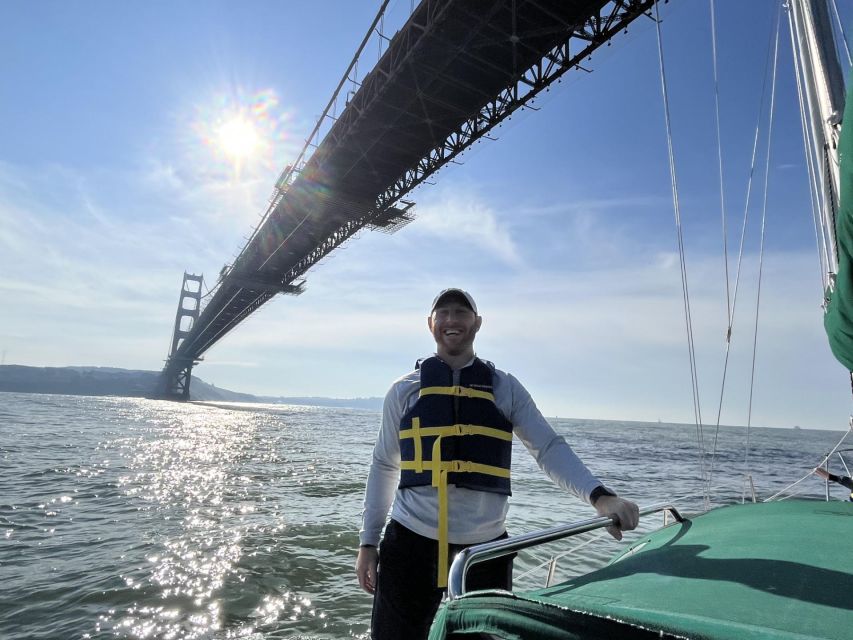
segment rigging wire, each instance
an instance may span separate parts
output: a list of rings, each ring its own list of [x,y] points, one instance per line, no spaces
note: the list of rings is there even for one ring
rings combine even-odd
[[[758,146],[762,124],[771,59],[772,45],[775,31],[777,42],[780,25],[780,19],[777,15],[775,30],[771,29],[768,38],[766,58],[756,126],[754,136],[747,185],[746,194],[736,267],[734,290],[731,299],[726,336],[726,342],[723,369],[717,413],[713,449],[711,456],[708,484],[710,494],[713,472],[725,390],[731,345],[732,333],[738,295],[745,243],[756,163]],[[745,491],[745,480],[748,473],[748,457],[747,460],[742,491]],[[728,271],[727,274],[727,304],[729,303],[728,288]],[[747,428],[747,452],[749,444],[749,432]],[[728,241],[724,238],[724,250]],[[775,78],[776,69],[774,65],[773,73]]]
[[[841,463],[845,470],[845,475],[850,476],[850,471],[843,457],[840,453],[840,452],[837,454]]]
[[[838,9],[836,0],[832,0],[831,5],[833,9],[839,31],[841,35],[841,39],[847,59],[849,65],[853,66],[853,59],[851,59],[851,53],[848,44],[846,34],[844,30],[843,25]]]
[[[810,192],[810,202],[814,228],[817,254],[819,263],[819,279],[821,283],[821,292],[823,297],[829,286],[828,274],[829,272],[828,259],[826,258],[827,246],[819,211],[820,207],[816,185],[818,178],[813,159],[807,150],[810,146],[811,133],[808,129],[806,112],[800,85],[800,78],[797,79],[800,106],[801,126],[803,134],[804,154],[806,158],[806,169]]]
[[[725,199],[723,187],[723,172],[716,40],[716,16],[714,0],[710,0],[714,82],[716,131],[725,271],[727,314],[726,354],[718,408],[716,428],[708,473],[704,475],[705,452],[703,442],[701,414],[698,397],[698,379],[693,338],[682,227],[675,168],[669,105],[664,62],[658,2],[654,2],[662,90],[665,113],[667,141],[681,270],[694,402],[703,477],[708,479],[703,492],[707,509],[712,484],[735,307],[740,277],[748,216],[767,80],[767,66],[765,71],[758,125],[755,133],[742,232],[734,294],[731,293],[727,244],[727,228]],[[780,3],[774,31],[773,64],[762,208],[759,257],[747,423],[747,440],[744,463],[747,473],[749,466],[749,442],[754,391],[764,252],[765,245],[773,123],[774,119],[782,3]],[[795,72],[809,177],[813,218],[819,258],[822,289],[826,290],[829,259],[826,255],[828,244],[824,222],[818,224],[818,188],[817,161],[808,152],[813,135],[808,127],[801,66],[802,62],[798,56],[791,19],[790,25]],[[811,476],[811,472],[764,501],[771,501]],[[844,35],[847,56],[850,63],[850,54]],[[838,20],[838,11],[833,0],[833,6]]]
[[[774,52],[773,78],[771,91],[766,158],[760,241],[759,257],[753,340],[753,344],[748,405],[747,428],[748,436],[751,426],[751,420],[754,391],[755,368],[757,349],[763,263],[766,233],[766,221],[772,139],[773,126],[775,107],[776,85],[779,41],[779,19],[777,25]],[[748,466],[749,442],[747,435],[747,444],[745,461]],[[781,18],[781,4],[778,17]]]
[[[804,476],[762,501],[764,502],[768,502],[773,500],[787,491],[805,480],[815,472],[812,470]],[[853,425],[845,431],[841,438],[831,451],[825,455],[816,467],[822,467],[827,461],[836,451],[841,445],[853,429]]]
[[[711,33],[714,91],[715,113],[716,136],[718,163],[720,198],[723,245],[726,292],[728,330],[727,337],[727,345],[730,340],[733,310],[731,302],[730,285],[727,233],[727,220],[726,213],[721,132],[721,126],[719,96],[718,64],[717,47],[716,16],[715,4],[714,0],[710,0]]]
[[[821,214],[823,205],[820,196],[820,174],[814,158],[810,150],[814,148],[815,144],[812,130],[808,122],[807,108],[808,100],[803,86],[805,72],[795,34],[795,25],[794,8],[789,2],[787,6],[789,22],[789,28],[800,112],[803,140],[811,198],[812,214],[813,214],[820,267],[821,293],[823,298],[830,285],[828,275],[831,263],[824,218]]]
[[[700,453],[700,475],[703,482],[705,476],[704,443],[703,439],[701,409],[699,398],[698,375],[695,354],[685,253],[678,189],[673,146],[673,142],[663,49],[658,1],[655,0],[654,6],[662,96],[663,101],[669,165],[680,266],[686,330],[687,334],[694,410]],[[710,497],[706,492],[705,497],[705,507],[709,507]]]
[[[733,307],[736,305],[744,251],[749,209],[751,204],[752,187],[756,163],[759,138],[764,101],[766,93],[766,83],[770,61],[770,54],[771,48],[768,43],[768,53],[765,70],[760,105],[759,121],[755,133],[743,220],[737,266]],[[746,489],[746,482],[749,476],[750,421],[748,418],[744,455],[744,472],[742,486],[742,502],[745,501]],[[723,396],[723,389],[721,389],[720,402],[717,419],[717,433],[719,431]],[[778,39],[781,17],[777,17],[776,37],[778,47]],[[727,343],[726,362],[727,367],[729,354],[729,346]],[[774,57],[774,83],[776,71],[776,61]],[[716,451],[717,434],[715,433],[714,451]]]

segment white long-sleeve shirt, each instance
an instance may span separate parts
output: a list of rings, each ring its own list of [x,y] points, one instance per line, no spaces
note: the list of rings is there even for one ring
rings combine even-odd
[[[399,439],[400,418],[417,402],[420,385],[420,371],[416,370],[395,381],[385,397],[382,421],[375,445],[365,493],[363,523],[360,533],[360,545],[378,545],[390,506],[392,518],[416,533],[434,539],[438,539],[438,494],[433,486],[420,486],[398,489],[401,457]],[[529,393],[515,377],[496,369],[493,376],[495,402],[498,408],[513,425],[513,431],[546,474],[559,486],[588,502],[590,493],[602,483],[592,474],[562,437],[557,434],[539,411]],[[448,541],[454,544],[475,544],[495,538],[504,532],[509,499],[505,495],[456,487],[448,485]],[[459,383],[459,370],[454,370],[454,385]]]

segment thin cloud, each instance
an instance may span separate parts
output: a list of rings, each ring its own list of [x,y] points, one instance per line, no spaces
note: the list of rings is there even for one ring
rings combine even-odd
[[[218,366],[219,367],[231,367],[247,369],[254,369],[260,367],[259,363],[255,361],[235,360],[223,360],[211,359],[207,358],[204,364],[208,367]]]
[[[417,223],[419,232],[436,236],[453,245],[464,243],[490,253],[509,265],[516,267],[522,266],[522,260],[516,244],[508,227],[492,207],[472,192],[443,190],[436,198],[417,208]]]
[[[659,196],[645,195],[631,195],[633,196],[591,199],[582,199],[565,202],[559,202],[540,205],[522,205],[518,213],[524,216],[561,216],[575,214],[579,212],[592,211],[599,212],[633,210],[640,208],[659,207],[671,206],[671,199]]]

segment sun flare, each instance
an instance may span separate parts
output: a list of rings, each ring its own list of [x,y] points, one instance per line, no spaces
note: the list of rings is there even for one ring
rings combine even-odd
[[[224,123],[218,130],[218,143],[222,151],[234,160],[243,160],[251,157],[260,148],[260,137],[254,125],[248,120],[241,116],[236,116]]]
[[[279,99],[271,88],[249,94],[238,90],[222,93],[214,93],[194,105],[192,118],[186,131],[190,133],[188,148],[191,154],[190,163],[201,180],[225,181],[236,184],[268,177],[283,167],[286,160],[294,155],[294,141],[290,134],[291,114],[281,107]]]

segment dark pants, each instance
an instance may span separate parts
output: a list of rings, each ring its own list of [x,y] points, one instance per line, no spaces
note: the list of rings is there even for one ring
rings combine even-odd
[[[386,528],[379,550],[379,563],[376,592],[374,598],[371,626],[371,637],[375,640],[419,640],[427,638],[430,626],[443,597],[444,589],[437,588],[438,545],[437,541],[418,535],[392,519]],[[487,589],[511,589],[513,555],[474,565],[467,574],[466,588],[470,590]],[[456,553],[467,545],[450,545],[450,558]],[[498,539],[507,537],[506,532]]]

